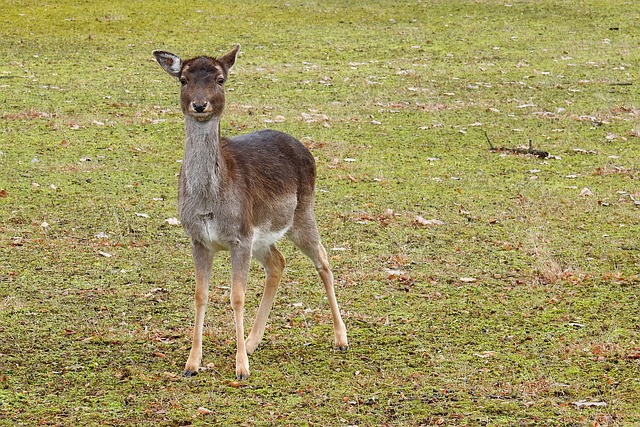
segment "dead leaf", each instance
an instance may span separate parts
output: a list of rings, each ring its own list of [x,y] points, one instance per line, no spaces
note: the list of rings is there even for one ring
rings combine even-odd
[[[176,226],[181,224],[179,220],[176,218],[173,217],[165,219],[165,223],[166,222],[170,225],[174,225]]]
[[[571,402],[571,405],[572,404],[579,408],[598,407],[606,407],[608,403],[601,401],[591,401],[582,400],[578,401]]]
[[[416,218],[415,223],[419,225],[426,226],[437,226],[446,224],[442,221],[437,219],[430,219],[428,220],[423,217],[419,215]]]
[[[480,358],[488,358],[496,355],[496,352],[494,351],[485,351],[481,353],[474,353],[473,355]]]
[[[593,192],[588,188],[586,187],[582,189],[580,193],[580,196],[583,197],[593,196]]]
[[[208,409],[203,407],[200,407],[197,409],[198,413],[199,413],[203,415],[208,415],[212,413],[212,411]]]
[[[476,278],[468,277],[463,277],[459,279],[459,280],[464,283],[473,283],[477,281],[477,279]]]
[[[573,151],[577,153],[584,154],[598,154],[596,150],[587,150],[579,148],[574,148]]]
[[[632,360],[636,360],[640,359],[640,349],[634,349],[636,350],[632,351],[628,354],[627,354],[626,358]]]
[[[245,386],[245,384],[239,381],[229,381],[228,384],[230,387],[237,388],[241,388]]]

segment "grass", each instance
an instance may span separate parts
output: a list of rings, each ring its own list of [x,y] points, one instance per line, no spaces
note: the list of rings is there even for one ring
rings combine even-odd
[[[0,83],[3,99],[0,123],[0,425],[133,425],[512,426],[640,426],[639,256],[638,231],[640,112],[637,91],[637,4],[627,1],[359,1],[221,2],[197,4],[109,2],[104,4],[4,2],[2,16]],[[292,133],[311,148],[318,161],[317,217],[330,255],[352,347],[346,354],[331,351],[330,315],[319,281],[306,259],[283,241],[288,267],[271,316],[263,345],[251,358],[252,377],[244,383],[233,382],[233,324],[228,299],[228,259],[217,259],[207,320],[202,373],[190,380],[179,377],[191,342],[193,276],[188,242],[181,228],[164,221],[176,215],[176,180],[184,135],[176,85],[152,60],[152,49],[167,49],[185,57],[226,52],[237,42],[244,46],[229,82],[223,132],[228,135],[269,127]],[[489,146],[513,148],[530,144],[553,155],[547,159],[489,151]],[[263,273],[254,265],[247,294],[249,319],[256,310]]]

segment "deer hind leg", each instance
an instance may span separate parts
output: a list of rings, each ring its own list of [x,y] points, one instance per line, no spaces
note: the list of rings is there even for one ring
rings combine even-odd
[[[310,220],[304,228],[292,231],[289,236],[295,245],[307,256],[311,259],[319,274],[325,289],[331,311],[334,330],[334,344],[336,349],[344,351],[348,349],[348,342],[346,328],[340,314],[340,311],[334,289],[334,279],[330,268],[326,251],[320,240],[315,220]]]
[[[248,244],[239,243],[231,246],[231,262],[232,270],[230,300],[233,312],[236,331],[236,378],[243,381],[249,377],[249,363],[244,338],[244,313],[245,291],[251,258],[251,242]]]
[[[266,324],[278,286],[280,282],[285,265],[285,260],[274,244],[265,250],[259,251],[254,254],[265,270],[266,276],[266,280],[263,295],[257,312],[255,321],[253,326],[246,341],[246,351],[250,356],[255,351],[262,339],[264,334]]]
[[[202,338],[205,314],[208,300],[209,287],[213,258],[215,253],[198,242],[194,242],[192,246],[192,251],[195,268],[196,283],[195,288],[195,320],[192,341],[192,347],[187,361],[185,366],[184,375],[186,377],[197,375],[202,357]]]

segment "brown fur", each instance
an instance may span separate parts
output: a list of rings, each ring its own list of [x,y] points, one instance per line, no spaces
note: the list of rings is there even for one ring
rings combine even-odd
[[[298,140],[282,132],[265,130],[228,139],[221,138],[219,124],[225,101],[223,86],[235,61],[239,46],[219,59],[203,56],[184,61],[172,53],[154,51],[157,61],[167,72],[181,81],[181,107],[185,117],[186,139],[184,157],[179,180],[179,210],[182,223],[191,240],[196,273],[195,324],[192,347],[185,369],[185,376],[196,375],[202,358],[202,333],[213,257],[219,250],[230,250],[232,269],[230,298],[236,327],[237,348],[236,355],[236,378],[245,380],[249,374],[248,355],[254,352],[262,338],[266,322],[284,267],[284,259],[276,247],[276,240],[285,235],[312,260],[323,282],[329,300],[334,327],[334,342],[337,349],[346,350],[348,346],[346,331],[334,293],[333,280],[325,249],[321,244],[313,211],[315,179],[315,164],[313,156]],[[245,343],[244,332],[244,297],[251,255],[263,265],[267,276],[263,295],[253,327]]]

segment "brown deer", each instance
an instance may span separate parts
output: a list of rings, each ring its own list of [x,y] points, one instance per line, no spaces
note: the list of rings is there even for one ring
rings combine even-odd
[[[306,147],[292,136],[278,131],[264,130],[227,139],[220,137],[220,119],[225,103],[224,85],[230,69],[234,65],[240,46],[238,46],[220,58],[202,56],[186,60],[166,51],[154,51],[154,56],[162,68],[182,84],[180,102],[185,118],[186,141],[183,161],[179,177],[178,205],[181,222],[191,241],[195,272],[195,322],[191,351],[185,366],[184,376],[196,375],[202,359],[202,335],[214,254],[229,249],[232,269],[230,299],[235,321],[237,346],[236,359],[236,377],[242,381],[249,376],[248,356],[255,351],[263,337],[265,326],[286,261],[276,247],[276,242],[285,235],[313,262],[324,285],[332,315],[335,347],[340,350],[348,349],[346,329],[340,314],[326,251],[320,240],[313,208],[316,171],[314,158]],[[261,263],[266,273],[266,284],[253,326],[245,342],[244,319],[245,289],[252,255]]]

